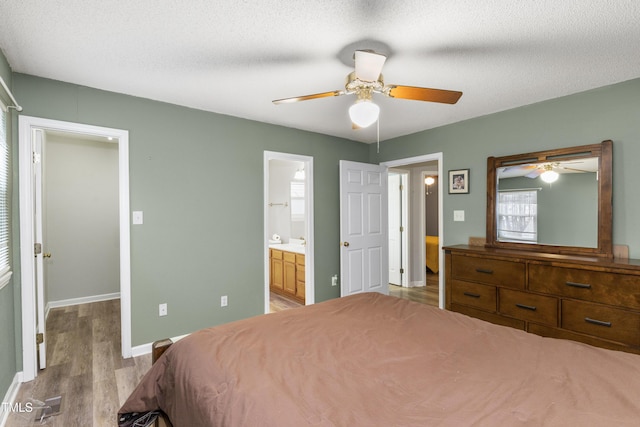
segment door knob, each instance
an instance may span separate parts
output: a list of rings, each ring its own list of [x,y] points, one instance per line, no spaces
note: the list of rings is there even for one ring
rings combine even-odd
[[[51,253],[43,253],[43,257],[46,258],[51,258]]]
[[[349,242],[345,242],[344,241],[343,246],[348,247],[349,246]]]

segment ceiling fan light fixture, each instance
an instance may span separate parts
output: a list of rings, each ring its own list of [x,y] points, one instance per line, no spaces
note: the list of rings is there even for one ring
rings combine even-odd
[[[547,170],[541,174],[540,177],[544,182],[548,183],[552,183],[556,181],[558,179],[559,175],[558,173],[552,170]]]
[[[358,50],[354,53],[355,69],[355,74],[358,79],[367,82],[374,82],[378,80],[383,66],[386,60],[386,56],[372,51],[364,50]]]
[[[361,128],[365,128],[375,123],[378,119],[380,110],[379,106],[368,99],[362,99],[355,102],[349,109],[349,115],[352,123]]]

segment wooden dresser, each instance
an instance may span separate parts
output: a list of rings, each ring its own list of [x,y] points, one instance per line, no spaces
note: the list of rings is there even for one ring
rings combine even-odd
[[[444,248],[445,258],[446,309],[458,312],[498,324],[513,327],[544,336],[574,340],[601,347],[640,354],[640,260],[603,259],[595,257],[574,256],[525,251],[459,245]]]

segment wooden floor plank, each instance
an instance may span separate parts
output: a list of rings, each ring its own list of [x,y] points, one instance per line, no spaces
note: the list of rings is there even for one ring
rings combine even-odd
[[[54,427],[83,426],[115,426],[118,409],[151,366],[150,355],[127,359],[121,358],[120,325],[120,309],[119,300],[108,301],[51,309],[46,330],[48,367],[39,373],[35,380],[21,385],[16,402],[26,403],[36,399],[42,401],[51,397],[63,395],[61,413],[48,419],[45,425]],[[6,427],[39,426],[32,419],[13,413],[8,416]]]

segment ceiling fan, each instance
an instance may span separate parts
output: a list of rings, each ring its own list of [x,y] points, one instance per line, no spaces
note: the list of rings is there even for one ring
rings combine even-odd
[[[372,102],[373,92],[395,98],[451,104],[456,104],[463,92],[438,89],[397,85],[385,85],[381,71],[387,57],[371,50],[356,50],[354,56],[355,70],[348,75],[346,79],[345,89],[275,100],[271,101],[275,104],[291,103],[301,101],[328,97],[355,94],[357,98],[355,102],[349,109],[350,118],[355,128],[365,128],[376,122],[379,114],[379,106]]]
[[[558,179],[559,175],[557,171],[564,172],[575,172],[579,173],[596,172],[591,170],[572,168],[574,167],[567,167],[566,164],[571,164],[584,163],[579,161],[574,162],[566,162],[562,163],[558,162],[550,162],[539,164],[531,164],[509,167],[505,169],[505,173],[508,170],[519,171],[525,174],[521,175],[528,178],[534,179],[540,176],[543,181],[550,183]]]

